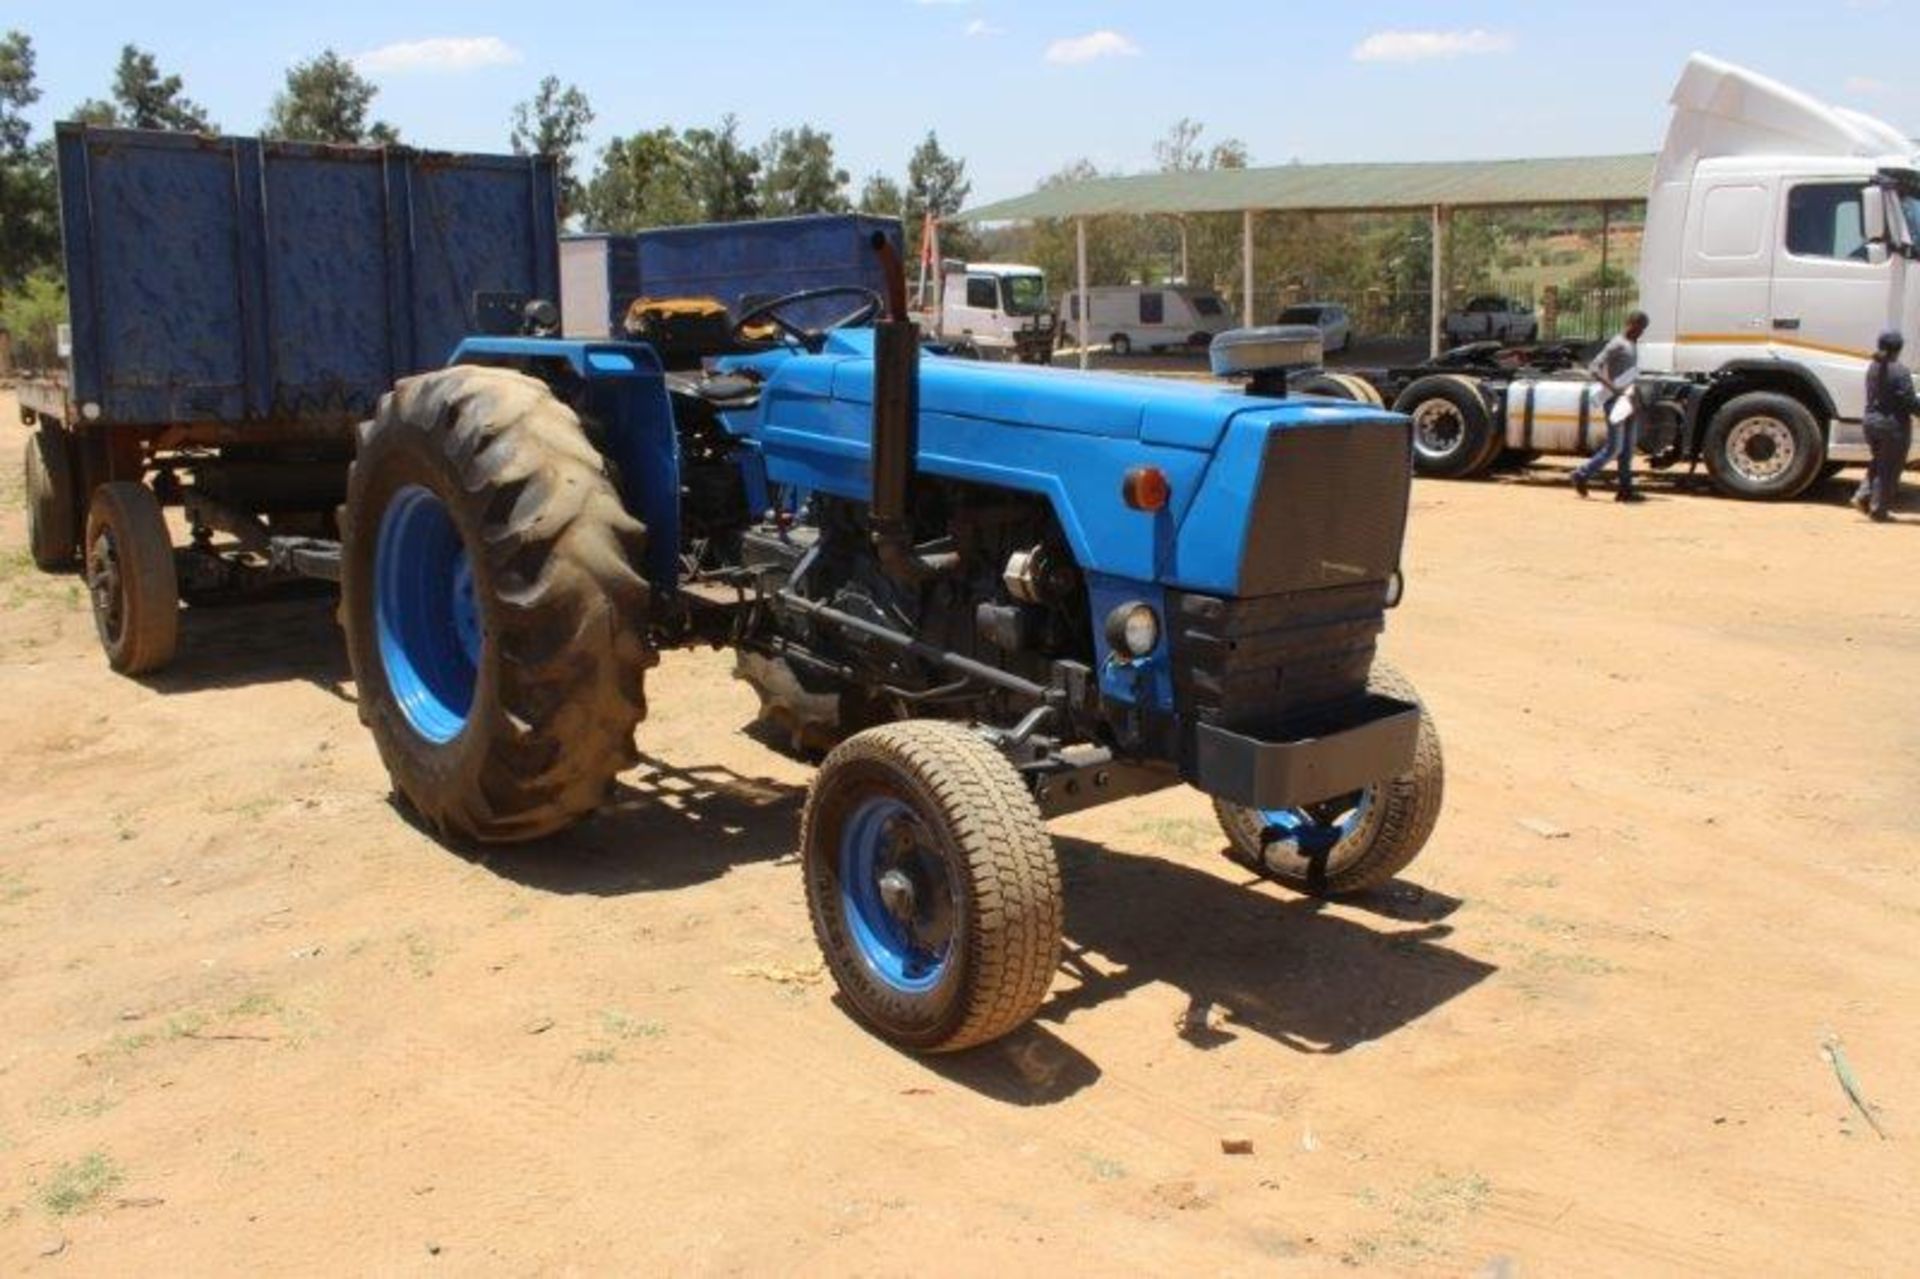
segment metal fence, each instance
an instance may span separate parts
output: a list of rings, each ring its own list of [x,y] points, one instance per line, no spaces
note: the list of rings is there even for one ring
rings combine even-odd
[[[1538,319],[1538,341],[1598,340],[1617,329],[1638,301],[1637,286],[1608,287],[1538,286],[1528,282],[1506,282],[1450,292],[1448,309],[1464,306],[1469,297],[1492,293],[1527,305]],[[1425,339],[1431,319],[1431,290],[1371,289],[1343,297],[1336,291],[1318,292],[1304,285],[1256,290],[1254,314],[1257,323],[1270,323],[1286,306],[1309,301],[1337,302],[1347,307],[1355,335],[1380,338]],[[1234,315],[1239,316],[1239,301],[1231,299]]]

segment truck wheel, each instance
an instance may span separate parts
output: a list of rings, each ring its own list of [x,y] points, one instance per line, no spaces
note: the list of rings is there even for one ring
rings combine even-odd
[[[1063,913],[1061,880],[1048,834],[1032,798],[1009,761],[979,736],[959,724],[922,720],[879,726],[848,739],[828,756],[811,787],[802,822],[801,856],[814,932],[841,993],[856,1016],[886,1039],[918,1051],[953,1051],[998,1038],[1026,1022],[1046,997],[1059,956]]]
[[[1406,867],[1424,847],[1437,821],[1444,793],[1444,770],[1440,743],[1433,720],[1411,683],[1390,666],[1377,664],[1370,684],[1372,691],[1421,705],[1415,757],[1409,771],[1346,796],[1298,808],[1261,811],[1215,799],[1214,808],[1235,860],[1291,889],[1317,896],[1341,896],[1383,885]]]
[[[1818,478],[1824,458],[1819,426],[1812,412],[1798,400],[1780,392],[1757,391],[1735,396],[1713,414],[1703,447],[1709,472],[1715,486],[1728,495],[1749,500],[1787,500],[1798,496]]]
[[[456,367],[400,381],[365,427],[349,476],[340,610],[360,708],[398,792],[438,833],[490,841],[530,839],[562,828],[597,807],[613,775],[636,760],[632,733],[645,711],[643,675],[654,658],[645,641],[649,590],[636,568],[643,560],[646,530],[627,513],[575,414],[536,380],[502,368]]]
[[[64,432],[42,425],[26,440],[24,458],[24,484],[27,507],[29,548],[34,563],[44,571],[57,571],[70,568],[75,561],[78,533],[70,454]]]
[[[1323,370],[1312,374],[1293,384],[1290,389],[1297,394],[1313,395],[1365,404],[1378,408],[1384,408],[1384,402],[1377,389],[1363,378],[1353,374],[1331,373]]]
[[[1436,374],[1420,378],[1407,387],[1395,400],[1394,410],[1412,417],[1415,468],[1422,475],[1452,478],[1470,476],[1486,468],[1501,445],[1490,409],[1473,379],[1453,374]]]
[[[1115,334],[1109,340],[1108,346],[1112,355],[1123,357],[1129,355],[1132,349],[1130,339],[1124,334]]]
[[[90,503],[85,536],[87,581],[97,633],[113,669],[128,676],[149,673],[168,665],[177,650],[179,595],[170,534],[155,494],[142,483],[118,481],[100,485]]]

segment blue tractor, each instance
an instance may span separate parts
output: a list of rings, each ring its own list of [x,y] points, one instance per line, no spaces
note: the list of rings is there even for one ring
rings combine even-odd
[[[400,795],[445,836],[492,841],[534,839],[589,814],[633,755],[647,670],[666,647],[726,644],[781,739],[821,760],[805,806],[799,844],[812,925],[852,1012],[885,1038],[917,1051],[954,1051],[1021,1026],[1046,997],[1062,943],[1062,884],[1045,824],[1049,817],[1184,782],[1212,795],[1228,844],[1247,864],[1306,893],[1343,894],[1382,884],[1428,841],[1442,800],[1437,734],[1410,685],[1374,661],[1385,610],[1395,604],[1412,466],[1407,420],[1372,408],[1285,397],[1286,357],[1259,330],[1224,338],[1226,370],[1253,374],[1248,390],[970,362],[923,350],[889,240],[876,236],[888,289],[820,289],[767,302],[735,326],[745,348],[700,370],[667,371],[651,345],[538,337],[469,338],[447,368],[400,381],[360,431],[343,512],[342,614],[362,712]]]

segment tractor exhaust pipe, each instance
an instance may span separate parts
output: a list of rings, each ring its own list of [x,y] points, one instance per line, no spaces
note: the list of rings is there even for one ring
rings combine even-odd
[[[899,585],[908,586],[958,566],[956,554],[921,555],[916,552],[912,537],[910,506],[918,454],[920,329],[907,315],[904,263],[886,233],[874,232],[870,242],[882,264],[888,315],[875,321],[871,445],[872,490],[869,517],[871,537],[883,571]]]

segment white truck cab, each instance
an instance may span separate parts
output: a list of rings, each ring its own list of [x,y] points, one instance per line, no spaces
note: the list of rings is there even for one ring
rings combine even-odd
[[[1649,194],[1639,278],[1641,306],[1651,321],[1638,346],[1639,453],[1655,468],[1700,462],[1723,494],[1757,500],[1793,499],[1840,466],[1869,460],[1862,424],[1866,372],[1878,332],[1897,327],[1920,350],[1920,160],[1914,143],[1888,124],[1826,104],[1760,75],[1700,54],[1687,63],[1672,96],[1673,114]],[[1502,455],[1590,453],[1604,434],[1607,406],[1598,384],[1565,367],[1510,368],[1442,361],[1372,375],[1370,390],[1413,418],[1416,466],[1426,475],[1477,475]]]
[[[1047,362],[1054,346],[1056,318],[1043,271],[1037,266],[1007,263],[964,263],[950,261],[943,264],[941,301],[938,330],[943,340],[970,348],[983,359],[1021,358],[1033,362]]]
[[[1651,323],[1639,346],[1643,370],[1710,375],[1721,392],[1749,385],[1785,393],[1803,402],[1821,426],[1823,459],[1831,463],[1864,462],[1868,456],[1861,428],[1865,369],[1879,331],[1894,327],[1920,339],[1920,271],[1913,262],[1915,232],[1920,232],[1920,163],[1915,144],[1885,122],[1821,102],[1770,79],[1703,55],[1692,57],[1671,96],[1674,110],[1650,194],[1640,268],[1641,302]],[[1748,433],[1756,445],[1791,446],[1789,423]]]

